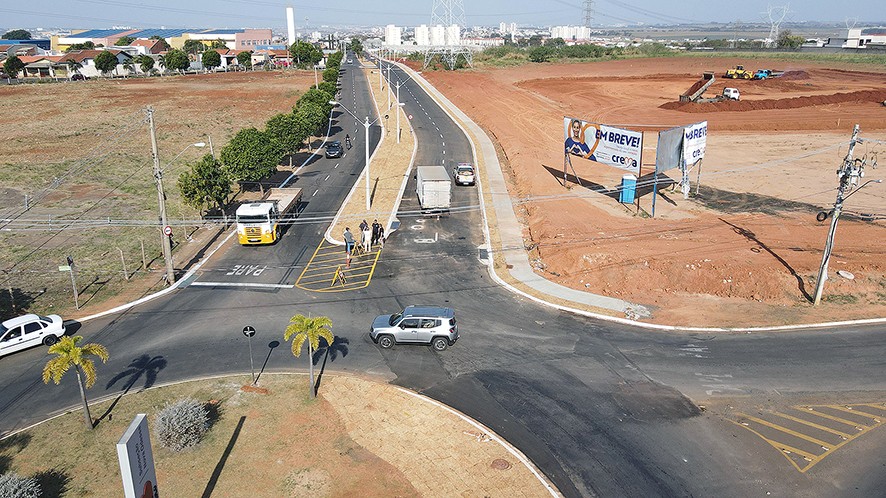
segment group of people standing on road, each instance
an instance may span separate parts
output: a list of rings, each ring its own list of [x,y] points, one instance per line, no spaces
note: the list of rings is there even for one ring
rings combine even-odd
[[[359,226],[361,237],[361,242],[362,250],[367,253],[371,251],[373,245],[380,244],[383,248],[385,239],[385,233],[383,227],[376,218],[371,225],[364,219]],[[346,227],[343,236],[345,243],[347,262],[347,267],[350,267],[350,262],[356,243],[354,236],[351,232],[349,227]]]

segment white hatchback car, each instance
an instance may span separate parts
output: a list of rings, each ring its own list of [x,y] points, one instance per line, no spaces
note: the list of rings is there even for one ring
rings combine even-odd
[[[475,172],[473,166],[468,163],[459,163],[453,172],[456,185],[475,185]]]
[[[7,320],[0,324],[0,357],[8,354],[41,344],[48,346],[56,343],[66,333],[62,318],[58,315],[41,316],[34,314],[29,314]]]

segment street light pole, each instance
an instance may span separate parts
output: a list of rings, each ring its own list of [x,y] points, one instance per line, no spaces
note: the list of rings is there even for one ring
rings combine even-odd
[[[363,124],[365,129],[365,174],[366,178],[365,182],[366,196],[366,209],[368,213],[371,207],[370,196],[370,164],[369,141],[369,135],[370,123],[367,115]]]
[[[391,105],[391,97],[392,91],[390,83],[391,79],[390,78],[390,70],[391,66],[389,63],[387,66],[387,73],[388,89],[387,96],[388,98],[387,109],[390,109]]]
[[[401,109],[400,94],[399,92],[401,84],[399,78],[395,88],[397,92],[396,97],[397,108],[396,112],[397,128],[397,143],[400,144],[400,133],[401,135],[400,126],[400,113]]]

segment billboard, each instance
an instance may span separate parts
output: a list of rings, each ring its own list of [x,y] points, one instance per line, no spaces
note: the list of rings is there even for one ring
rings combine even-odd
[[[564,117],[564,144],[566,153],[626,170],[638,176],[642,157],[642,133],[594,123],[589,123],[576,118]]]
[[[683,156],[685,127],[677,127],[666,130],[660,131],[658,135],[658,142],[656,150],[656,173],[662,173],[671,169],[683,166],[682,159]]]
[[[695,163],[704,157],[706,145],[707,121],[697,123],[684,127],[683,154],[684,164],[688,166]]]
[[[146,414],[137,414],[116,446],[123,483],[125,498],[158,498],[157,480],[148,429]]]

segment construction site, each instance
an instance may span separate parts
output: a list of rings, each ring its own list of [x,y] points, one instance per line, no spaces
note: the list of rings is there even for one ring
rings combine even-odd
[[[836,237],[831,269],[821,306],[812,307],[811,298],[829,226],[815,217],[833,207],[838,183],[835,173],[845,158],[853,128],[858,123],[863,140],[854,151],[867,165],[866,180],[886,176],[875,164],[886,138],[886,71],[882,66],[767,60],[780,76],[762,79],[724,78],[723,69],[744,65],[746,61],[730,58],[680,57],[567,64],[542,64],[458,72],[431,71],[425,75],[498,142],[512,197],[524,225],[524,240],[537,274],[574,288],[621,298],[656,309],[658,321],[688,325],[747,325],[797,323],[883,316],[886,311],[886,186],[872,183],[849,198]],[[587,160],[572,160],[575,171],[563,178],[563,115],[644,133],[638,205],[620,205],[617,191],[624,171]],[[691,196],[684,200],[679,189],[659,188],[656,217],[650,217],[657,132],[702,121],[708,121],[707,154],[691,175]],[[741,99],[722,98],[727,87],[740,90]],[[680,181],[678,169],[666,173],[672,184]],[[838,269],[853,275],[852,280],[835,275]]]

